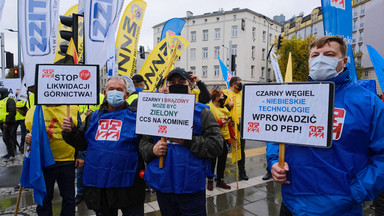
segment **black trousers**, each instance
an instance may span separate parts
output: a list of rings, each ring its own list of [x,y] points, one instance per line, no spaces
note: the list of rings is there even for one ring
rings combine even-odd
[[[211,171],[213,175],[215,170],[216,164],[216,160],[217,162],[217,166],[216,170],[217,178],[219,181],[223,179],[224,177],[224,172],[226,167],[226,163],[228,152],[228,144],[227,140],[223,139],[223,150],[222,152],[217,158],[211,159]],[[209,177],[209,179],[212,179],[212,177]]]
[[[373,201],[373,205],[375,208],[375,216],[384,216],[384,192],[383,192],[377,196]]]
[[[281,204],[280,212],[279,216],[293,216],[292,212],[285,206],[283,202]]]
[[[245,140],[243,139],[241,139],[241,160],[238,161],[239,174],[242,175],[242,174],[246,174],[245,167]]]
[[[16,141],[16,137],[13,136],[12,131],[14,124],[9,124],[5,127],[4,128],[2,123],[0,123],[0,128],[3,134],[3,142],[5,143],[8,155],[11,156],[15,156]]]

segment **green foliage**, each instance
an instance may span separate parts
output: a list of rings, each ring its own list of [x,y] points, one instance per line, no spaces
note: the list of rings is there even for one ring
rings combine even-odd
[[[282,74],[283,78],[285,77],[286,69],[288,61],[289,53],[290,51],[292,54],[292,62],[293,82],[299,82],[308,81],[309,67],[308,63],[309,55],[309,46],[311,42],[315,40],[316,36],[309,36],[304,39],[294,36],[290,39],[284,37],[283,40],[282,47],[275,53],[278,57],[278,61]],[[274,42],[277,43],[277,40]]]

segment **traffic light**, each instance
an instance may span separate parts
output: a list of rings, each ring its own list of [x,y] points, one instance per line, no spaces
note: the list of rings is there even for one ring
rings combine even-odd
[[[61,38],[65,40],[67,42],[60,44],[60,51],[64,54],[68,53],[67,52],[70,39],[73,38],[76,49],[77,49],[78,43],[78,15],[76,14],[71,15],[73,16],[60,16],[60,21],[65,27],[72,29],[69,31],[65,30],[61,30],[60,33]]]
[[[13,77],[18,78],[20,77],[19,70],[20,69],[14,69],[14,74],[15,76]]]
[[[232,53],[231,60],[231,72],[235,71],[236,69],[236,55],[233,55]]]
[[[9,52],[6,52],[6,68],[7,68],[9,69],[14,67],[14,57],[13,53]]]
[[[279,34],[278,40],[277,49],[281,49],[279,48],[282,46],[283,40],[282,42],[283,37],[280,35]]]
[[[140,56],[141,59],[145,59],[145,53],[144,46],[139,46],[139,50]]]

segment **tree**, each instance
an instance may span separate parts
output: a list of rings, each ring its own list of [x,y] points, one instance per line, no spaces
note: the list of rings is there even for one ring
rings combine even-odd
[[[281,48],[275,53],[278,57],[278,61],[283,77],[285,77],[286,70],[289,54],[290,51],[292,54],[292,62],[293,82],[299,82],[308,81],[309,67],[308,58],[309,60],[309,46],[311,42],[315,40],[316,37],[311,35],[311,36],[306,37],[303,41],[302,37],[298,38],[294,35],[291,39],[285,38],[287,37],[283,38],[283,42]],[[277,45],[277,38],[275,42]]]
[[[365,69],[365,68],[361,66],[361,60],[363,55],[364,54],[360,51],[353,53],[355,61],[355,66],[358,80],[359,79],[360,79]]]

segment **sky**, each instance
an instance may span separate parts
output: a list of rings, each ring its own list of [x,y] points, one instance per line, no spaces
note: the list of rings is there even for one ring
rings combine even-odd
[[[175,17],[186,17],[186,11],[190,11],[195,15],[200,15],[209,12],[217,11],[221,8],[226,11],[232,10],[234,8],[247,8],[256,12],[264,15],[272,19],[273,16],[283,14],[288,19],[295,15],[298,16],[302,12],[306,15],[310,14],[313,9],[321,5],[321,0],[193,0],[189,1],[185,0],[146,0],[147,4],[142,29],[140,34],[139,45],[143,45],[146,49],[148,48],[153,49],[153,31],[152,27],[155,25]],[[9,31],[5,29],[12,29],[17,31],[17,0],[4,0],[5,3],[0,22],[0,32],[3,32],[5,36],[5,50],[14,53],[15,57],[15,66],[17,63],[17,33]],[[60,15],[62,15],[72,6],[78,3],[78,0],[60,0]],[[131,0],[125,0],[125,7]]]

